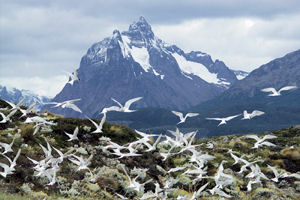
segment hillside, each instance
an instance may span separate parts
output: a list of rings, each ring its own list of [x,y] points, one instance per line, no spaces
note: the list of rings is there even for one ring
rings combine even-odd
[[[276,146],[265,146],[253,149],[255,140],[246,138],[242,135],[219,136],[192,141],[192,137],[184,136],[196,146],[194,151],[187,150],[180,153],[185,144],[175,139],[182,144],[174,148],[171,142],[159,142],[155,150],[150,151],[143,145],[135,146],[137,153],[142,155],[120,158],[113,154],[113,149],[105,149],[112,141],[126,148],[129,143],[133,144],[139,140],[140,136],[133,131],[123,126],[115,125],[105,122],[103,128],[103,133],[92,134],[93,126],[88,119],[80,119],[68,118],[44,112],[41,117],[51,124],[44,126],[34,135],[34,123],[25,123],[25,118],[20,118],[19,110],[12,118],[12,122],[0,123],[0,142],[10,143],[15,138],[12,148],[14,152],[5,153],[9,158],[13,159],[19,148],[22,152],[16,163],[15,171],[5,178],[0,175],[0,198],[10,199],[120,199],[117,194],[123,195],[125,199],[153,199],[158,196],[162,199],[195,199],[196,192],[203,186],[203,190],[197,199],[220,199],[221,197],[233,199],[300,199],[300,179],[295,178],[300,176],[300,127],[298,126],[275,131],[270,134],[277,137],[267,140]],[[50,181],[48,177],[38,176],[37,168],[33,169],[35,165],[28,158],[53,163],[40,171],[47,170],[51,174],[56,168],[54,185],[47,185]],[[241,163],[235,164],[232,154],[254,163],[244,173],[238,173],[243,165]],[[75,159],[75,155],[89,162],[86,169],[79,170],[71,160]],[[72,133],[75,127],[79,127],[78,140],[70,141],[64,132]],[[273,180],[274,174],[268,165],[276,168],[281,175],[278,181]],[[47,142],[52,150],[47,160],[40,145],[48,149]],[[260,176],[267,176],[264,178],[246,177],[260,168]],[[0,156],[0,163],[10,164],[4,156]],[[0,101],[0,108],[9,106],[5,102]],[[67,156],[60,160],[59,150]],[[172,153],[167,159],[163,158],[167,152]],[[254,181],[249,192],[248,187],[250,181]],[[219,179],[211,179],[217,174],[221,175]],[[223,188],[218,188],[216,184],[223,184]],[[53,181],[53,174],[49,177]],[[32,113],[29,117],[36,116]],[[2,111],[6,114],[10,111]],[[229,149],[233,149],[230,155]],[[175,170],[176,166],[181,168]],[[192,157],[196,153],[197,157]],[[194,169],[199,169],[192,173]]]

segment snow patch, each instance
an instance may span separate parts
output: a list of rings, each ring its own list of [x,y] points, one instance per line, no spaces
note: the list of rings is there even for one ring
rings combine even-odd
[[[144,47],[140,48],[133,46],[132,45],[131,52],[132,58],[138,63],[139,63],[146,73],[150,69],[151,65],[149,63],[149,55],[147,50],[148,49]]]
[[[172,55],[176,60],[179,66],[182,71],[188,74],[193,74],[199,77],[205,81],[209,83],[219,84],[220,80],[217,78],[217,74],[211,73],[209,72],[205,66],[199,63],[194,62],[186,60],[185,58],[177,53],[172,53]]]
[[[239,80],[241,80],[245,78],[247,76],[242,75],[238,75],[235,77]]]
[[[162,78],[163,80],[165,75],[163,75],[159,74],[156,70],[152,68],[152,70],[155,76],[160,76],[161,80]]]

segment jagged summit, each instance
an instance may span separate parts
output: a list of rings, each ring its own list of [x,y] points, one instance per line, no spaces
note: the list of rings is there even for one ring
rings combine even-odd
[[[203,101],[211,99],[225,90],[232,84],[237,81],[235,74],[222,62],[214,62],[209,55],[200,51],[186,53],[181,49],[175,45],[168,45],[162,40],[155,36],[150,25],[144,17],[140,17],[138,21],[132,23],[127,31],[114,30],[111,36],[103,39],[103,40],[92,45],[81,59],[80,67],[78,71],[81,82],[72,86],[66,85],[62,92],[55,97],[56,101],[74,98],[79,98],[84,99],[79,103],[84,107],[89,115],[95,114],[98,110],[106,106],[112,105],[111,96],[122,102],[138,96],[144,96],[143,101],[137,103],[137,107],[157,107],[177,109],[186,109]],[[68,115],[70,113],[59,113]]]
[[[141,16],[137,22],[132,23],[129,27],[128,33],[131,35],[137,35],[144,38],[154,39],[154,34],[152,30],[151,25],[147,22],[145,18]],[[126,33],[125,31],[124,33]]]

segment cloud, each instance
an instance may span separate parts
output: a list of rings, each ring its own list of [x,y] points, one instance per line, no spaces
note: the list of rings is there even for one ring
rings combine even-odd
[[[300,46],[300,30],[296,27],[300,27],[300,15],[279,16],[273,19],[247,18],[221,18],[209,19],[211,18],[189,20],[179,24],[173,25],[159,25],[152,27],[159,37],[171,44],[176,44],[186,51],[199,50],[208,53],[213,57],[224,61],[230,67],[236,69],[241,69],[246,71],[250,71],[271,60],[285,55],[287,53],[297,50]]]
[[[154,32],[163,40],[177,45],[187,51],[192,50],[198,50],[206,52],[223,61],[230,67],[249,71],[272,59],[299,48],[299,16],[300,7],[298,1],[286,0],[282,1],[258,0],[241,1],[237,0],[178,0],[175,4],[174,0],[128,0],[124,1],[116,0],[105,1],[101,0],[90,1],[74,0],[53,0],[49,1],[31,0],[22,1],[14,0],[0,0],[0,83],[26,89],[31,88],[36,92],[43,93],[49,89],[52,96],[55,92],[54,86],[60,87],[61,81],[53,85],[51,81],[58,80],[53,77],[60,77],[63,70],[72,71],[79,66],[80,60],[90,46],[106,37],[111,35],[114,29],[126,30],[131,23],[142,15],[152,24]],[[34,86],[35,80],[41,86]],[[21,84],[22,79],[29,82]],[[43,84],[41,80],[45,80]]]
[[[26,78],[22,77],[18,77],[2,78],[0,80],[0,85],[11,87],[14,87],[20,89],[26,89],[32,91],[33,91],[37,94],[44,96],[51,97],[53,97],[62,90],[64,86],[68,80],[67,76],[59,75],[61,76],[55,76],[47,78],[43,78],[35,76]]]

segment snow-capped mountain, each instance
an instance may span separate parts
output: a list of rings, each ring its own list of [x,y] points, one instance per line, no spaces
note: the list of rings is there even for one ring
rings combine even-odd
[[[140,17],[138,21],[130,25],[128,31],[121,32],[114,29],[112,36],[94,44],[89,48],[86,54],[82,57],[78,73],[81,82],[76,82],[72,85],[66,84],[62,91],[54,98],[54,101],[62,101],[75,98],[81,98],[77,105],[83,110],[85,114],[92,116],[104,107],[112,105],[111,96],[122,103],[131,98],[135,97],[142,96],[143,100],[136,103],[137,107],[158,107],[174,109],[185,109],[215,97],[228,88],[238,80],[235,74],[221,61],[217,60],[213,61],[210,55],[199,51],[194,51],[186,53],[177,46],[167,44],[155,36],[151,27],[143,17]],[[69,110],[52,110],[52,111],[69,116],[78,116],[78,114]]]
[[[36,102],[35,110],[40,110],[43,106],[42,102],[48,102],[52,99],[48,98],[50,97],[40,96],[28,90],[23,90],[25,89],[20,90],[18,89],[0,85],[0,99],[1,99],[13,102],[14,103],[18,103],[22,99],[25,97],[25,100],[23,104],[24,106],[28,106],[35,102]]]

